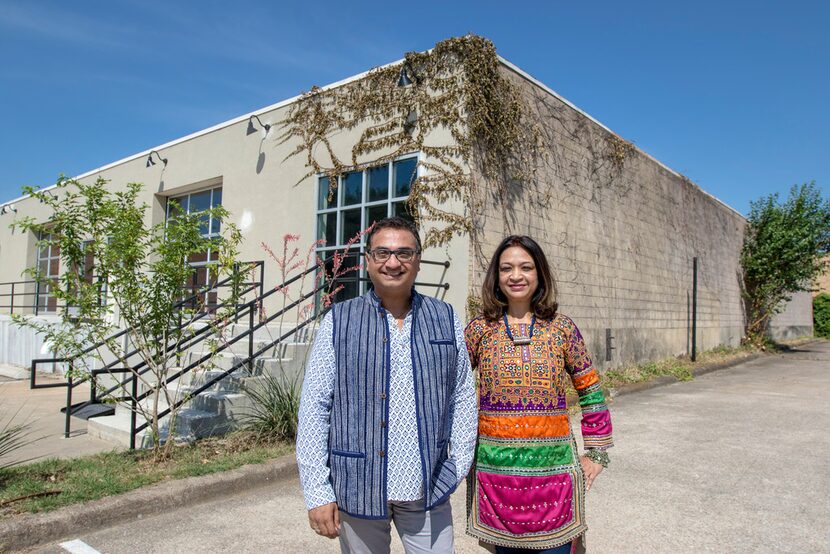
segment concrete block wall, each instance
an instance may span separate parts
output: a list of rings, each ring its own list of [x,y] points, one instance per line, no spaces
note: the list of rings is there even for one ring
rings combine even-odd
[[[776,314],[771,320],[768,332],[771,337],[775,340],[781,340],[799,337],[810,336],[814,335],[812,315],[812,294],[809,292],[801,292],[794,295],[791,300],[780,313]],[[809,318],[805,317],[805,314],[809,314]]]
[[[739,345],[743,330],[743,312],[740,294],[738,259],[745,221],[742,216],[689,181],[635,148],[627,149],[612,133],[552,93],[503,66],[503,71],[519,88],[533,115],[531,124],[537,126],[543,144],[531,183],[513,183],[499,199],[493,196],[495,187],[480,175],[476,175],[485,208],[476,222],[481,232],[481,250],[471,263],[471,279],[474,289],[480,287],[486,261],[504,235],[514,233],[531,235],[544,246],[558,280],[561,311],[574,319],[586,337],[597,365],[605,367],[688,353],[690,349],[693,258],[698,257],[698,351],[721,345]],[[612,335],[610,359],[606,361],[606,328]]]

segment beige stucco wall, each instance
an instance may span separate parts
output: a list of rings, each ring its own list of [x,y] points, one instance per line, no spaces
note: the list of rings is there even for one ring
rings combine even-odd
[[[277,127],[273,128],[269,137],[263,140],[261,134],[245,135],[249,119],[245,116],[239,119],[157,149],[169,164],[146,167],[147,151],[100,170],[80,176],[82,181],[93,181],[100,176],[110,181],[108,186],[114,190],[122,189],[128,182],[140,182],[145,186],[142,200],[153,206],[148,213],[148,224],[164,222],[166,197],[221,185],[223,189],[222,204],[231,212],[231,219],[242,229],[244,238],[240,260],[266,260],[266,287],[279,284],[276,263],[268,258],[261,245],[265,243],[279,253],[282,249],[282,237],[288,233],[300,235],[299,248],[304,253],[315,239],[316,225],[316,176],[304,177],[308,172],[304,154],[286,158],[298,145],[293,140],[279,145]],[[49,215],[44,206],[29,197],[14,202],[17,212],[0,217],[0,282],[20,280],[23,269],[36,263],[35,237],[11,231],[8,225],[16,217],[31,216],[44,221]],[[445,247],[425,250],[423,259],[452,262],[450,269],[424,264],[418,280],[422,282],[448,282],[451,289],[421,288],[422,293],[438,296],[454,304],[463,314],[466,298],[467,239],[457,238]],[[343,159],[350,159],[352,146],[363,129],[359,127],[351,132],[341,132],[329,137],[334,148]],[[284,105],[257,113],[263,122],[274,124],[282,120],[290,106]],[[427,137],[427,145],[445,143],[451,138],[447,132],[439,131]],[[456,201],[448,207],[453,211],[463,212],[465,206]],[[277,304],[271,303],[265,307],[272,313]]]
[[[698,319],[698,350],[705,350],[721,344],[738,345],[744,328],[738,276],[738,259],[745,219],[691,183],[636,149],[629,151],[620,167],[612,162],[611,133],[559,98],[504,66],[503,73],[519,86],[533,112],[532,123],[538,126],[543,146],[532,182],[509,186],[505,205],[493,197],[478,224],[483,230],[485,254],[493,251],[500,238],[509,233],[529,234],[543,244],[558,279],[561,311],[573,317],[582,330],[598,365],[606,366],[689,353],[690,345],[690,320],[693,258],[699,258]],[[483,277],[483,263],[474,260],[471,277],[475,288]],[[610,360],[606,362],[606,328],[613,336]],[[487,185],[485,195],[494,187]]]

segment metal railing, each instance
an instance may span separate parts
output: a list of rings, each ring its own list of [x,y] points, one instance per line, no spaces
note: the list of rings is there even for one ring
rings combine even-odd
[[[0,282],[0,313],[14,314],[16,309],[18,314],[30,311],[36,315],[43,311],[38,302],[39,296],[39,286],[37,280],[21,280],[21,281]],[[29,297],[34,297],[33,303]]]
[[[137,347],[100,368],[93,369],[81,379],[75,378],[75,361],[119,339],[128,333],[130,329],[124,329],[88,347],[73,358],[40,358],[31,360],[30,389],[67,387],[67,395],[65,437],[69,438],[71,413],[86,405],[98,403],[99,399],[111,394],[128,383],[129,379],[99,394],[97,387],[97,376],[102,374],[133,373],[141,376],[149,370],[144,359],[132,365],[128,361],[141,352]],[[238,263],[233,275],[199,289],[189,296],[175,303],[173,307],[179,309],[180,313],[178,331],[200,319],[210,317],[216,310],[200,311],[193,320],[182,322],[181,312],[184,307],[193,305],[194,299],[211,293],[223,287],[238,286],[237,297],[242,297],[256,290],[261,296],[264,283],[264,264],[262,261]],[[38,384],[36,380],[38,366],[42,364],[52,364],[53,368],[60,363],[69,363],[66,382]],[[179,344],[166,345],[166,353],[179,346],[189,347],[208,336],[209,324],[186,333]],[[77,405],[72,404],[73,389],[90,380],[90,400]],[[249,271],[254,272],[259,269],[259,281],[238,281],[240,271]],[[234,313],[238,315],[240,303],[232,307]],[[129,368],[118,368],[117,366],[125,363]],[[218,302],[213,308],[223,307]]]
[[[247,319],[247,330],[233,336],[165,378],[161,387],[166,387],[211,360],[216,354],[226,351],[241,340],[247,340],[247,355],[229,368],[215,374],[182,398],[177,398],[168,406],[157,414],[158,419],[164,418],[202,392],[208,389],[235,372],[245,368],[251,374],[255,363],[258,358],[311,324],[328,310],[316,301],[312,315],[291,328],[277,337],[254,351],[254,337],[256,332],[328,288],[329,283],[321,283],[272,315],[262,318],[260,309],[266,299],[306,276],[318,270],[318,265],[309,268],[267,291],[263,291],[264,269],[262,262],[258,262],[260,269],[260,282],[254,283],[260,291],[254,299],[234,305],[234,313],[226,320],[215,325],[207,325],[193,332],[183,341],[165,348],[166,355],[175,349],[177,354],[187,351],[233,322]],[[92,370],[88,378],[91,382],[89,404],[106,397],[119,390],[129,392],[128,396],[116,399],[128,401],[131,409],[130,448],[135,449],[137,435],[149,427],[151,422],[137,424],[136,415],[139,411],[139,403],[149,398],[156,391],[152,388],[139,393],[139,381],[149,370],[143,360],[133,366],[115,367],[123,362],[118,360],[99,369]],[[35,385],[34,378],[37,363],[68,362],[72,371],[74,360],[64,359],[40,359],[32,361],[32,388],[42,388],[56,386],[68,386],[65,428],[65,436],[69,438],[72,403],[72,389],[83,381],[73,381],[71,375],[65,383]],[[97,392],[97,376],[104,374],[118,374],[129,373],[128,377],[102,393]],[[416,282],[416,286],[449,290],[449,284],[443,281],[450,266],[450,261],[440,262],[421,260],[422,264],[439,265],[445,267],[439,283]],[[124,330],[110,338],[116,339],[128,331]],[[89,347],[79,357],[92,351],[95,347]],[[192,297],[178,303],[191,302]],[[361,281],[369,280],[365,278],[356,278]],[[259,321],[254,317],[260,313]]]

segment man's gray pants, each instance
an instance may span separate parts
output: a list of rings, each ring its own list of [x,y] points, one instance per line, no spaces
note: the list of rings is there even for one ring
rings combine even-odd
[[[423,511],[423,500],[407,502],[389,502],[389,519],[371,520],[353,517],[340,511],[341,524],[339,536],[342,554],[386,554],[390,552],[391,540],[391,522],[394,521],[395,527],[403,544],[406,554],[423,554],[430,553],[451,554],[455,553],[454,546],[451,505],[448,500],[429,511]]]

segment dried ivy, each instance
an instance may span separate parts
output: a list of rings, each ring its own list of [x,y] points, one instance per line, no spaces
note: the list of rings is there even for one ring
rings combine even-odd
[[[293,104],[281,126],[280,143],[296,142],[297,146],[287,157],[304,156],[309,171],[303,178],[320,174],[328,176],[332,187],[336,187],[340,175],[384,164],[404,154],[422,152],[419,176],[413,181],[408,204],[411,212],[425,233],[425,246],[443,246],[455,235],[474,234],[475,211],[481,207],[483,196],[474,194],[476,184],[468,168],[475,166],[483,178],[479,186],[495,186],[496,193],[504,193],[511,183],[529,181],[528,169],[535,166],[527,160],[538,150],[538,137],[514,86],[501,74],[495,48],[490,41],[474,34],[442,41],[426,53],[407,53],[403,63],[372,70],[363,78],[329,90],[314,87]],[[338,155],[331,143],[333,134],[361,130],[348,156]],[[458,214],[445,206],[453,199],[462,200],[469,210],[466,214]],[[415,84],[407,87],[396,86],[402,67]],[[435,131],[449,132],[450,144],[435,144]]]

